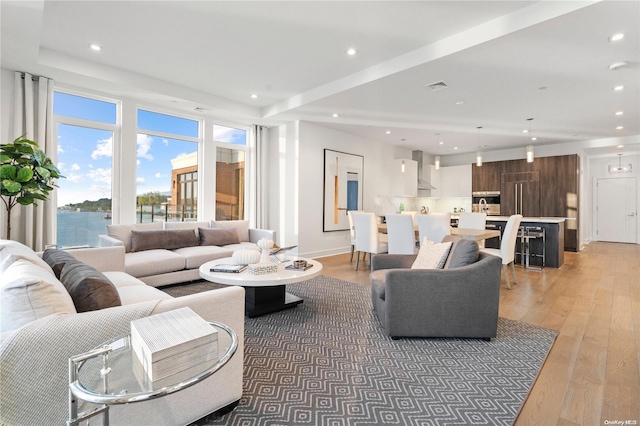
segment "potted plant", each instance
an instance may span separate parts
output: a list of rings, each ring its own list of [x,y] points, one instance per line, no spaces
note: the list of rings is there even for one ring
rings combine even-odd
[[[38,144],[21,136],[17,138],[11,143],[0,145],[0,196],[5,204],[7,215],[7,239],[11,238],[11,210],[16,204],[25,205],[36,204],[36,200],[47,200],[49,194],[54,188],[56,179],[63,178],[58,169],[42,150],[38,149]]]

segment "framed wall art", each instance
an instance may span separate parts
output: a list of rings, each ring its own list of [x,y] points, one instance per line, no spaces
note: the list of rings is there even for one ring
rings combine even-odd
[[[349,222],[347,212],[353,210],[362,210],[363,200],[363,184],[364,156],[324,149],[324,182],[323,227],[324,232],[349,230]]]

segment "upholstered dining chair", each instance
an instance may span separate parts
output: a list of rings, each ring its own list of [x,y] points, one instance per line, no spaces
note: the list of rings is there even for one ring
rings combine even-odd
[[[381,236],[379,233],[374,213],[362,212],[353,212],[352,216],[354,224],[355,234],[355,243],[356,257],[355,270],[358,270],[360,255],[360,253],[369,253],[369,264],[371,264],[371,255],[374,254],[387,253],[388,249],[388,243],[381,241]]]
[[[501,242],[500,249],[488,248],[484,248],[480,251],[502,258],[503,271],[506,281],[506,288],[511,289],[508,270],[510,265],[510,267],[514,284],[517,284],[517,279],[515,273],[514,260],[515,262],[515,248],[519,227],[523,217],[522,215],[511,215],[507,221]]]
[[[402,211],[401,214],[406,215],[410,215],[412,219],[414,228],[415,227],[417,227],[416,216],[418,212],[416,211],[410,211],[404,210],[406,211]]]
[[[467,229],[478,229],[482,230],[486,229],[486,221],[487,215],[486,213],[472,212],[464,212],[459,214],[458,228]],[[480,241],[478,244],[482,249],[484,246],[484,241]]]
[[[354,210],[349,210],[347,212],[349,223],[349,227],[351,243],[350,256],[350,263],[353,259],[353,257],[355,246],[355,232],[353,220],[352,215],[353,212],[357,212]],[[356,211],[359,212],[361,211]]]
[[[416,220],[418,224],[419,236],[419,241],[421,245],[425,237],[434,242],[439,243],[441,242],[445,235],[450,235],[451,231],[450,222],[451,213],[446,213],[439,214],[417,215]]]
[[[416,241],[415,230],[412,216],[407,214],[392,214],[386,216],[388,247],[388,254],[416,254]]]

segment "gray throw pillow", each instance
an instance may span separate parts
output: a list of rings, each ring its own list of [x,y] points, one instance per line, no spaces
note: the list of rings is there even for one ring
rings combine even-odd
[[[479,247],[476,240],[469,240],[458,237],[447,235],[443,240],[443,242],[452,240],[453,244],[449,257],[445,266],[445,269],[455,268],[469,265],[477,262],[479,255]]]
[[[74,261],[68,261],[63,267],[60,280],[69,293],[78,313],[103,309],[122,305],[117,289],[109,279],[103,274],[94,268],[82,262],[76,260]]]
[[[199,228],[199,241],[200,245],[209,245],[222,246],[230,244],[240,244],[240,239],[237,230],[233,228]]]
[[[77,259],[66,251],[57,249],[45,249],[42,256],[43,260],[49,265],[55,274],[56,278],[60,279],[61,273],[63,268],[67,262],[72,261],[76,261]]]
[[[132,247],[131,252],[135,252],[154,249],[166,249],[170,250],[185,247],[198,246],[198,239],[193,229],[185,230],[163,230],[131,231],[131,241]]]

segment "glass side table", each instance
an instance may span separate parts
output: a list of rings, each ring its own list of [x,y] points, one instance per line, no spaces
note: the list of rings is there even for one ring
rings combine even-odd
[[[213,374],[228,362],[236,352],[238,344],[237,334],[226,325],[215,322],[208,323],[218,331],[218,358],[156,381],[150,381],[131,348],[129,335],[113,340],[100,347],[69,359],[69,415],[67,426],[74,426],[98,414],[103,414],[103,422],[105,426],[109,424],[109,405],[123,404],[146,401],[164,396],[181,390],[200,382]],[[78,408],[79,400],[100,405],[79,413]]]

